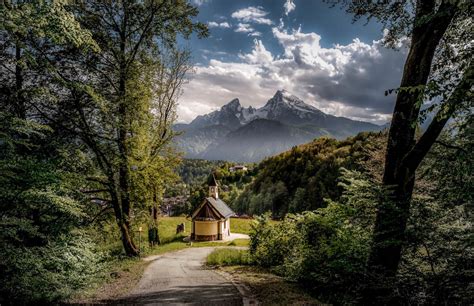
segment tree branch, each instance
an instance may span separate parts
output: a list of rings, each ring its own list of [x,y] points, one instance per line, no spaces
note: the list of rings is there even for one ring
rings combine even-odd
[[[434,142],[438,144],[439,144],[444,147],[451,149],[453,149],[461,151],[467,154],[468,153],[464,148],[449,144],[445,143],[441,141],[438,140]]]
[[[460,106],[462,104],[461,101],[466,100],[466,94],[472,89],[474,76],[474,68],[472,62],[464,74],[463,78],[453,92],[446,102],[442,104],[441,108],[433,119],[426,131],[412,149],[405,156],[402,163],[413,172],[415,171],[434,143],[437,139],[444,127],[451,117]]]

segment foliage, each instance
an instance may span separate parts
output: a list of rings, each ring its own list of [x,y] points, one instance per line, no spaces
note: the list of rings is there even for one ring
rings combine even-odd
[[[356,136],[342,141],[326,138],[321,138],[307,144],[295,147],[291,150],[265,160],[258,165],[257,173],[254,179],[231,205],[238,213],[260,214],[271,210],[273,218],[281,218],[288,212],[294,213],[317,209],[326,206],[325,198],[336,200],[342,195],[342,187],[336,183],[340,174],[340,168],[364,170],[360,163],[369,159],[371,152],[380,150],[384,143],[385,133],[361,133]]]
[[[273,224],[269,223],[269,215],[259,217],[250,241],[250,251],[256,264],[271,268],[275,273],[304,284],[323,299],[332,303],[358,303],[366,290],[386,286],[388,281],[395,290],[386,294],[380,302],[395,301],[401,304],[467,304],[473,297],[469,287],[474,253],[472,246],[472,193],[473,187],[472,170],[472,116],[468,116],[454,124],[454,129],[444,134],[421,166],[406,231],[406,241],[398,274],[391,279],[383,279],[374,271],[365,269],[371,244],[376,211],[380,199],[388,201],[386,192],[381,186],[381,166],[383,162],[383,151],[371,152],[370,160],[363,160],[360,165],[366,169],[364,173],[342,169],[338,185],[344,190],[338,201],[328,200],[327,207],[294,215],[289,213],[282,223]]]
[[[44,84],[51,81],[50,75],[43,73],[50,68],[47,52],[55,48],[76,48],[85,52],[99,50],[89,31],[84,31],[71,13],[60,3],[27,2],[15,3],[6,2],[0,8],[0,37],[3,45],[0,54],[1,67],[0,106],[0,268],[0,303],[22,303],[57,302],[67,297],[79,288],[84,287],[101,267],[102,254],[98,252],[91,237],[85,233],[84,226],[95,209],[86,208],[88,202],[77,186],[84,182],[80,172],[89,172],[89,159],[68,145],[72,142],[61,140],[60,133],[31,114],[34,99],[38,97]]]
[[[103,206],[102,211],[107,213],[113,210],[125,252],[131,257],[138,254],[130,233],[130,221],[132,213],[139,214],[156,204],[163,191],[164,185],[176,181],[173,170],[179,157],[170,144],[175,134],[171,127],[176,118],[176,99],[180,95],[185,73],[190,70],[188,51],[177,48],[178,36],[185,39],[195,32],[200,38],[208,33],[205,25],[193,20],[199,11],[186,1],[108,2],[93,1],[85,3],[45,3],[7,7],[2,19],[2,41],[8,42],[8,48],[2,49],[2,56],[6,64],[0,68],[6,72],[2,77],[9,88],[0,91],[9,103],[4,104],[5,108],[22,118],[33,117],[49,125],[64,141],[68,141],[90,158],[95,169],[95,173],[88,173],[88,182],[81,187]],[[19,21],[24,14],[26,25]]]
[[[213,161],[194,159],[184,159],[180,164],[177,171],[180,177],[185,184],[189,185],[193,185],[200,184],[206,180],[209,174],[216,168],[221,166],[226,162],[220,161]]]
[[[303,282],[319,293],[325,292],[326,297],[344,292],[349,295],[357,290],[360,284],[357,280],[363,277],[371,239],[371,232],[375,211],[376,202],[380,192],[375,185],[359,172],[344,170],[340,184],[344,191],[340,202],[328,201],[327,207],[305,212],[301,214],[288,214],[281,223],[271,224],[268,219],[268,215],[259,218],[259,223],[254,228],[254,233],[251,234],[250,251],[254,261],[259,265],[270,268],[278,274],[293,280]]]
[[[27,1],[4,1],[0,8],[0,85],[0,271],[0,303],[57,303],[88,282],[102,267],[101,260],[110,261],[109,254],[118,255],[112,245],[121,242],[128,256],[139,253],[132,240],[135,228],[130,221],[144,218],[148,206],[155,205],[165,183],[176,181],[173,169],[179,158],[170,145],[173,134],[171,126],[176,118],[175,107],[186,72],[190,69],[188,52],[177,47],[178,37],[187,38],[194,33],[204,37],[207,33],[206,25],[193,21],[198,11],[186,1],[110,2],[91,1],[86,3]],[[115,223],[114,234],[109,231],[111,222]]]
[[[420,169],[420,176],[415,191],[409,223],[407,230],[407,244],[404,250],[399,273],[399,284],[401,295],[411,301],[422,302],[428,304],[467,304],[474,299],[470,285],[472,278],[470,272],[473,268],[474,256],[474,250],[472,242],[472,221],[473,203],[472,198],[474,189],[472,152],[474,143],[472,130],[473,124],[473,116],[467,116],[455,123],[440,139],[426,158]]]
[[[395,292],[391,282],[398,272],[407,237],[407,232],[416,180],[416,172],[439,137],[451,118],[458,118],[472,113],[472,89],[474,81],[474,68],[472,60],[473,20],[474,3],[470,1],[441,1],[414,1],[378,3],[359,1],[340,1],[347,12],[353,13],[356,20],[364,16],[376,19],[387,27],[385,41],[389,46],[402,45],[401,39],[409,38],[409,50],[399,88],[395,91],[397,95],[388,138],[382,184],[390,195],[388,202],[380,201],[373,236],[373,242],[367,267],[386,280],[380,282],[385,288],[375,288],[371,293],[369,289],[365,295],[367,301],[374,296],[385,297],[389,291]],[[415,136],[417,124],[425,119],[427,112],[437,110],[428,126],[419,139]],[[426,112],[421,111],[423,104],[427,104]]]
[[[26,247],[20,247],[7,244],[0,252],[2,272],[0,294],[5,300],[3,302],[14,301],[21,303],[43,302],[48,303],[61,301],[68,297],[77,290],[86,286],[102,268],[103,255],[96,253],[96,246],[91,240],[77,232],[71,232],[58,237],[53,237],[46,245]],[[7,221],[2,223],[2,230],[6,225]],[[17,232],[25,230],[21,227]]]
[[[84,232],[82,224],[87,218],[85,199],[81,193],[77,191],[74,184],[77,180],[76,175],[64,169],[61,157],[45,158],[41,152],[39,145],[48,130],[31,122],[18,119],[13,120],[2,114],[0,122],[0,133],[3,137],[0,143],[0,203],[0,271],[0,295],[4,302],[15,301],[23,303],[60,301],[85,285],[100,269],[103,256],[96,249],[92,240]]]
[[[226,248],[216,248],[212,253],[208,255],[206,261],[208,265],[230,266],[231,265],[248,265],[252,263],[249,255],[247,250]]]

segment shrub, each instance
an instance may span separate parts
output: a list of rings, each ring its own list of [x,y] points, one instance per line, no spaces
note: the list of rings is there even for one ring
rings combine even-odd
[[[301,282],[321,292],[331,295],[351,294],[359,290],[370,247],[372,226],[375,214],[375,208],[376,200],[379,195],[379,190],[360,173],[355,171],[341,170],[344,175],[340,184],[345,190],[340,202],[328,201],[327,207],[298,214],[290,214],[281,222],[277,224],[270,224],[268,215],[258,218],[258,223],[254,227],[254,231],[251,235],[250,252],[252,259],[256,264],[270,268],[278,274],[292,280]]]
[[[96,253],[94,244],[80,233],[69,236],[64,236],[50,242],[46,246],[36,247],[22,247],[6,246],[0,251],[2,275],[0,289],[0,296],[7,299],[3,302],[28,303],[49,303],[62,301],[73,293],[87,284],[100,270],[103,257],[100,253]]]

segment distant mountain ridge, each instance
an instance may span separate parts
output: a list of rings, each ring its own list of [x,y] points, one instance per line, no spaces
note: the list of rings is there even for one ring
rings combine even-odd
[[[197,116],[190,124],[178,124],[174,128],[184,133],[176,139],[178,147],[183,150],[188,158],[197,158],[213,160],[225,160],[251,162],[259,161],[266,157],[280,153],[296,145],[304,143],[321,136],[327,136],[339,139],[354,135],[362,131],[372,131],[381,130],[380,126],[374,124],[326,114],[318,109],[308,104],[285,90],[278,90],[272,98],[261,108],[243,107],[238,99],[234,99],[219,109],[208,114]]]

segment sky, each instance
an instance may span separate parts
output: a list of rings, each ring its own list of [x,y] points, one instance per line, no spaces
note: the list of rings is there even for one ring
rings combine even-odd
[[[190,0],[201,11],[195,20],[208,24],[210,36],[202,39],[195,37],[183,42],[183,46],[191,50],[194,69],[183,88],[183,93],[179,100],[178,122],[190,122],[197,116],[215,110],[237,97],[243,106],[261,107],[280,89],[285,89],[310,104],[329,114],[382,124],[389,120],[395,100],[395,95],[384,96],[385,90],[398,87],[407,51],[405,41],[401,41],[397,50],[384,48],[382,41],[384,30],[380,24],[363,20],[353,23],[352,16],[338,7],[315,0]]]

